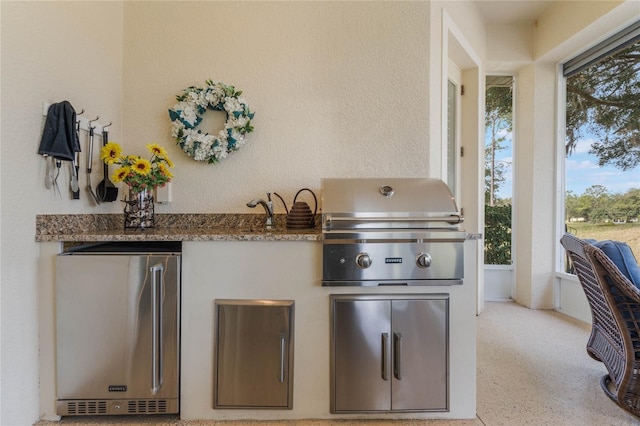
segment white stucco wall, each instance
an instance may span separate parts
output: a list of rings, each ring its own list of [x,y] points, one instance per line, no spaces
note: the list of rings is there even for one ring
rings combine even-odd
[[[515,237],[516,254],[516,301],[526,306],[538,309],[550,309],[554,307],[552,280],[554,264],[553,257],[549,255],[549,248],[554,246],[554,229],[555,211],[554,207],[555,185],[555,109],[555,65],[547,63],[540,63],[527,66],[520,70],[518,77],[516,104],[518,124],[516,132],[517,147],[515,154],[514,197],[518,214]],[[534,109],[530,106],[541,106]]]
[[[539,59],[570,40],[586,28],[599,20],[604,16],[618,8],[625,3],[632,6],[628,11],[633,12],[633,2],[638,7],[638,1],[620,0],[599,0],[594,1],[560,1],[556,2],[546,10],[535,23],[534,44],[534,56]],[[627,16],[632,19],[632,14]]]
[[[125,2],[125,27],[123,111],[125,146],[134,148],[154,140],[168,147],[175,162],[174,202],[163,210],[169,212],[255,212],[245,206],[246,201],[275,190],[289,202],[300,187],[319,189],[321,177],[376,176],[429,176],[429,32],[429,5],[422,2],[203,2],[190,9],[178,2]],[[208,77],[240,88],[256,115],[253,122],[255,129],[242,149],[215,166],[193,161],[180,151],[171,138],[167,109],[175,103],[175,96],[191,85],[202,85]],[[276,201],[276,210],[284,213],[282,206]],[[204,117],[212,120],[216,113],[211,112]]]
[[[28,425],[38,419],[38,383],[39,379],[38,348],[38,246],[35,242],[35,214],[40,213],[66,213],[119,211],[120,207],[113,203],[98,209],[92,208],[84,190],[80,201],[72,201],[67,198],[69,181],[63,171],[60,182],[63,199],[58,199],[44,187],[44,161],[37,151],[44,122],[42,103],[68,100],[77,108],[115,122],[110,132],[117,137],[121,133],[122,55],[122,4],[118,2],[3,2],[1,8],[2,121],[0,154],[1,194],[1,349],[1,406],[0,425]],[[84,187],[85,181],[82,173],[80,184]]]
[[[495,24],[487,26],[487,69],[492,73],[507,73],[514,72],[533,61],[533,45],[534,23],[518,23],[516,24]]]

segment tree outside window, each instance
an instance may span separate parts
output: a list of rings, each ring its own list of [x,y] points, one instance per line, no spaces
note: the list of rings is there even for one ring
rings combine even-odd
[[[508,265],[512,264],[511,251],[512,222],[511,193],[511,172],[513,96],[513,78],[509,76],[489,76],[486,83],[485,128],[485,234],[484,242],[485,254],[485,264],[496,265]]]
[[[566,79],[566,135],[565,146],[566,154],[565,167],[566,173],[565,216],[566,230],[581,238],[610,239],[627,242],[638,257],[640,252],[640,42],[635,42]]]

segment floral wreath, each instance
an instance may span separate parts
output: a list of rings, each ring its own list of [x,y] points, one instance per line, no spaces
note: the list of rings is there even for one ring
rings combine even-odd
[[[238,91],[232,86],[228,86],[223,83],[206,80],[206,87],[202,88],[193,86],[185,89],[183,94],[176,96],[178,103],[169,109],[169,115],[172,122],[172,137],[176,138],[178,144],[187,155],[198,161],[205,161],[209,163],[216,163],[245,144],[245,136],[254,130],[250,123],[255,114],[250,111],[247,101],[240,97],[243,91]],[[227,117],[224,128],[216,135],[211,135],[195,128],[202,122],[202,116],[208,109],[225,112]]]

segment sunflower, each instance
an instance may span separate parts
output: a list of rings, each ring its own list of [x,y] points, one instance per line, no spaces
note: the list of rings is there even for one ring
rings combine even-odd
[[[157,157],[164,159],[168,156],[167,151],[162,147],[157,144],[153,143],[151,144],[147,144],[146,147],[149,151],[150,152]]]
[[[169,167],[173,168],[174,167],[174,163],[172,162],[168,156],[164,156],[166,157],[162,158],[166,163]]]
[[[130,168],[125,166],[125,167],[118,168],[113,174],[112,176],[112,180],[116,183],[121,182],[131,173],[131,169]]]
[[[150,173],[151,169],[151,163],[147,160],[143,158],[139,157],[134,160],[132,166],[131,164],[131,169],[136,173],[142,175],[147,175]]]
[[[127,185],[132,193],[138,193],[146,189],[163,186],[173,178],[173,175],[169,169],[173,164],[169,159],[166,150],[160,146],[154,143],[146,145],[147,149],[151,152],[151,156],[148,160],[136,155],[123,155],[121,146],[116,143],[111,142],[104,146],[101,152],[101,158],[105,164],[116,164],[121,167],[114,172],[112,180],[115,182],[121,182]]]
[[[167,177],[166,178],[170,179],[173,178],[173,174],[170,171],[168,167],[164,164],[160,163],[159,165],[158,163],[158,168],[163,175]]]
[[[101,148],[100,159],[106,163],[110,165],[114,163],[119,160],[122,154],[122,149],[119,144],[114,142],[110,142]]]

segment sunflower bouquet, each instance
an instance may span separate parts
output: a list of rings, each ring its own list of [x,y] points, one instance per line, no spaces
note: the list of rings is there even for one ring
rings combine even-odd
[[[147,144],[146,147],[151,154],[149,159],[134,155],[123,155],[121,146],[117,143],[113,142],[108,142],[101,150],[100,159],[109,165],[116,164],[121,166],[112,174],[111,178],[115,183],[122,182],[128,185],[131,191],[137,193],[147,189],[153,189],[157,187],[163,187],[166,183],[171,181],[173,175],[170,170],[174,165],[164,148],[156,144]]]

